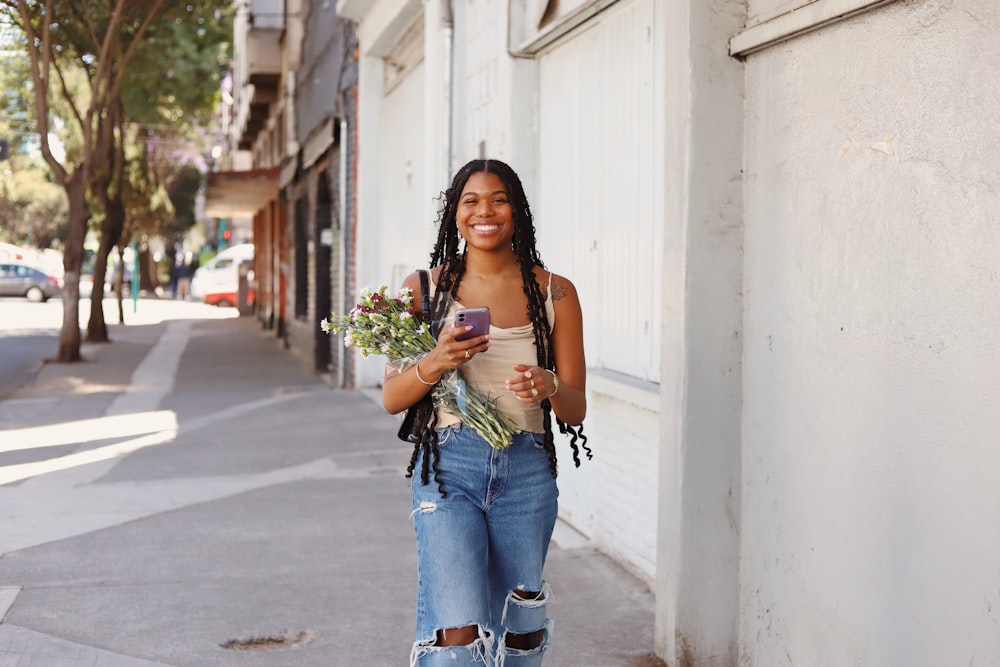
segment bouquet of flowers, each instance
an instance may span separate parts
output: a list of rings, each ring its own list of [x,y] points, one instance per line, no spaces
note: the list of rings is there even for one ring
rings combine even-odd
[[[360,302],[346,315],[333,315],[320,323],[326,333],[345,333],[344,346],[358,348],[362,357],[373,355],[384,355],[401,370],[417,363],[420,358],[435,347],[436,341],[428,325],[415,317],[411,290],[404,288],[394,297],[387,295],[387,285],[382,284],[373,292],[367,287],[362,290]],[[489,398],[481,395],[469,386],[459,369],[449,369],[431,391],[436,405],[443,405],[466,425],[474,429],[494,448],[501,449],[508,447],[513,439],[514,429],[510,421]]]

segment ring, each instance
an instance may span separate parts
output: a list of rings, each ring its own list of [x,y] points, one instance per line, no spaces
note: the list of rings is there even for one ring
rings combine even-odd
[[[531,389],[531,393],[532,397],[537,397],[539,392],[538,391],[536,388],[532,387]]]
[[[532,379],[531,378],[530,385],[531,388],[535,388],[535,381]]]
[[[466,360],[471,359],[471,356],[468,350],[466,350],[465,353],[465,358]]]

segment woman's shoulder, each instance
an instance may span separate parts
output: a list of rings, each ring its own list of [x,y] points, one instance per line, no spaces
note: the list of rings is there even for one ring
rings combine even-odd
[[[414,298],[418,302],[422,298],[421,273],[424,272],[428,273],[428,282],[429,296],[433,295],[436,282],[436,272],[432,269],[416,269],[406,276],[402,282],[402,288],[410,290]]]
[[[577,299],[576,288],[570,279],[564,276],[540,267],[535,267],[535,276],[541,289],[547,300],[551,299],[554,303],[569,298]]]

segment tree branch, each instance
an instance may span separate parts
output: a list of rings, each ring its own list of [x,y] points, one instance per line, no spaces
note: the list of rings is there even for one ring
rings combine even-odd
[[[139,28],[133,37],[126,50],[120,59],[116,77],[113,82],[109,95],[110,99],[115,99],[118,95],[127,69],[127,65],[134,55],[135,49],[155,17],[161,12],[164,4],[164,0],[156,0],[148,11]]]
[[[56,61],[53,54],[51,54],[51,62],[60,83],[63,96],[73,114],[80,126],[82,131],[85,122],[73,96],[70,91],[61,68]]]
[[[101,41],[88,17],[83,12],[79,11],[80,7],[78,3],[72,2],[68,4],[73,15],[85,28],[91,39],[93,47],[96,49],[100,47]]]
[[[40,50],[38,45],[39,39],[31,20],[26,0],[17,0],[17,9],[21,19],[28,44],[27,45],[34,83],[34,90],[36,105],[36,113],[39,129],[42,156],[57,178],[64,183],[68,181],[69,175],[68,170],[53,156],[48,136],[49,125],[48,120],[49,109],[47,96],[48,92],[50,66],[51,24],[47,16],[42,15],[43,33]]]

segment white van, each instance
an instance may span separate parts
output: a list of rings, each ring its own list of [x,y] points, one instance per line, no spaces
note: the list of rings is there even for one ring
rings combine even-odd
[[[234,306],[238,305],[239,269],[244,262],[252,262],[254,258],[254,244],[242,244],[233,246],[222,251],[203,266],[196,270],[191,282],[191,293],[193,297],[203,300],[205,304]],[[253,303],[254,295],[251,288],[247,296],[247,303]]]

